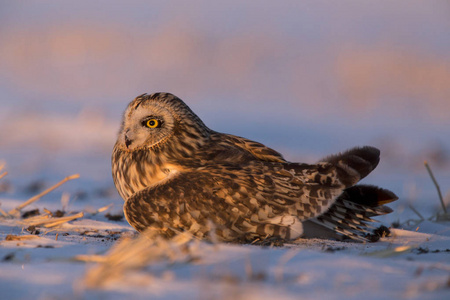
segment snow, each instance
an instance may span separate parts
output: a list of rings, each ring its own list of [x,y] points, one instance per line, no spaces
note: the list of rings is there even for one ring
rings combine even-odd
[[[148,242],[147,238],[138,236],[125,220],[111,221],[104,216],[109,210],[99,213],[86,213],[84,218],[69,222],[55,228],[39,228],[40,234],[32,235],[15,219],[0,219],[0,288],[3,299],[55,299],[63,297],[69,299],[120,299],[124,298],[143,299],[151,298],[166,299],[207,299],[211,298],[230,299],[296,299],[300,298],[341,299],[378,299],[385,298],[430,299],[445,299],[450,296],[450,222],[423,221],[400,229],[391,228],[391,235],[376,243],[359,243],[314,239],[302,239],[282,247],[264,247],[248,245],[214,244],[189,239],[181,243],[158,244],[150,243],[143,246],[126,242]],[[121,256],[131,255],[130,261],[147,253],[148,257],[137,264],[128,266],[118,263],[105,269],[107,273],[101,273],[102,263],[81,261],[80,257],[109,256],[120,243],[124,243],[125,249]],[[51,194],[34,205],[38,207],[49,207]],[[10,199],[2,208],[7,210],[21,203]],[[27,236],[25,240],[10,240],[7,236]],[[95,268],[103,276],[93,278],[91,274]],[[122,274],[111,276],[115,267]]]

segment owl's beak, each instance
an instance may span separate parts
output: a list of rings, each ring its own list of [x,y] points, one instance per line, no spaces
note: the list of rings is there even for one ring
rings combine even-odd
[[[132,143],[132,141],[128,136],[128,134],[129,130],[127,130],[124,136],[124,139],[126,147],[129,148],[129,147]]]

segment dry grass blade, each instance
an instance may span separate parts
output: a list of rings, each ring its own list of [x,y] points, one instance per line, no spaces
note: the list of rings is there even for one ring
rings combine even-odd
[[[363,254],[366,256],[372,256],[382,258],[386,258],[409,252],[413,249],[414,249],[414,246],[399,246],[392,249],[388,249],[379,251],[371,252],[372,253]]]
[[[0,174],[0,179],[7,175],[9,173],[6,171]],[[0,171],[4,168],[5,164],[4,162],[0,162]]]
[[[442,207],[445,214],[447,214],[447,210],[443,200],[443,197],[441,192],[440,187],[437,182],[435,178],[433,173],[432,172],[430,167],[427,162],[426,160],[424,163],[424,164],[435,186],[437,190],[438,194],[441,204]]]
[[[5,239],[7,241],[18,241],[27,240],[38,239],[41,237],[34,235],[7,235]]]
[[[47,228],[54,227],[73,220],[80,218],[84,216],[83,212],[81,212],[74,215],[70,216],[56,218],[52,218],[51,219],[49,215],[42,215],[34,217],[27,219],[25,219],[22,223],[28,226],[40,226],[42,225]]]
[[[87,262],[102,263],[106,262],[107,258],[106,256],[98,255],[78,255],[73,258],[77,261]]]
[[[41,214],[24,219],[19,221],[21,224],[29,226],[36,224],[42,224],[43,220],[49,220],[51,216],[51,213],[45,213]]]
[[[423,216],[410,204],[409,203],[409,208],[416,214],[418,215],[421,221],[424,221],[425,220]]]
[[[154,235],[150,230],[141,234],[136,238],[132,239],[128,238],[123,239],[116,244],[109,252],[106,256],[80,257],[76,257],[76,259],[90,261],[98,261],[102,262],[96,265],[88,271],[84,279],[85,284],[89,288],[97,288],[106,286],[115,282],[120,282],[126,279],[127,272],[144,268],[150,263],[160,261],[166,259],[179,261],[185,259],[186,254],[182,246],[193,239],[189,233],[181,233],[173,239],[169,241]]]
[[[66,182],[70,180],[76,179],[80,177],[79,174],[75,174],[65,178],[53,186],[49,188],[41,193],[31,198],[25,202],[8,212],[10,216],[11,215],[15,215],[17,214],[21,211],[20,210],[34,202],[38,200],[45,195],[54,190]]]
[[[44,227],[49,228],[57,226],[62,224],[76,219],[81,218],[85,215],[83,214],[85,213],[81,212],[76,214],[75,215],[63,217],[57,218],[53,218],[54,222],[48,223],[44,225]]]
[[[100,213],[105,211],[112,207],[113,205],[114,204],[110,204],[108,205],[107,205],[98,209],[96,213]]]

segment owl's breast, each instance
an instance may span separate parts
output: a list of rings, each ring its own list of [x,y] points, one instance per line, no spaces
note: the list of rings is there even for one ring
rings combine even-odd
[[[129,153],[121,151],[121,155],[113,155],[113,166],[112,173],[115,185],[121,197],[126,200],[135,193],[148,187],[159,185],[166,181],[176,174],[180,169],[176,166],[159,160],[157,161],[148,157],[143,157],[134,153]]]

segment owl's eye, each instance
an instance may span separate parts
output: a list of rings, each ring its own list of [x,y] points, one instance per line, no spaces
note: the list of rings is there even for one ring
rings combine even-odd
[[[146,121],[145,122],[145,126],[149,128],[156,128],[160,127],[161,124],[160,121],[154,118],[152,118]]]

